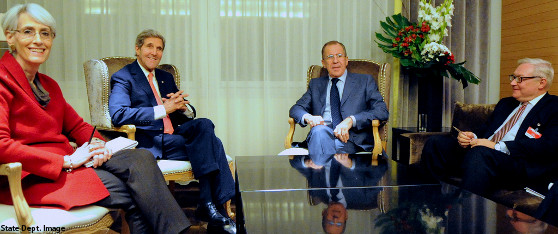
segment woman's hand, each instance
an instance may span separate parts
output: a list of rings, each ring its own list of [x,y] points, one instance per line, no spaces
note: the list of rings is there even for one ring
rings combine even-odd
[[[93,155],[90,159],[94,160],[93,167],[95,168],[102,165],[104,163],[109,160],[112,156],[112,152],[109,148],[105,148],[105,142],[97,138],[94,138],[89,146],[89,150]]]

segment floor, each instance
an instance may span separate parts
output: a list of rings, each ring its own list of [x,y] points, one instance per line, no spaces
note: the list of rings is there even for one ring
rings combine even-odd
[[[179,204],[182,208],[184,212],[189,219],[192,224],[188,232],[194,234],[207,233],[207,222],[203,222],[196,219],[194,214],[197,204],[199,194],[199,190],[196,182],[192,182],[191,184],[187,185],[176,185],[175,190],[175,196]],[[120,216],[116,215],[116,211],[113,212],[113,217],[115,217],[115,221],[109,233],[121,233],[121,221]],[[236,207],[233,200],[231,208],[234,213],[236,213]]]

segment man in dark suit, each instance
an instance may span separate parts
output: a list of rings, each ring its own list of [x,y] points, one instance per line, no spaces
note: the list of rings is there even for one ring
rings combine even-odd
[[[111,81],[111,94],[109,100],[109,111],[114,125],[134,124],[137,128],[136,139],[139,143],[138,147],[147,149],[153,153],[155,157],[173,160],[190,160],[194,174],[200,183],[200,203],[195,215],[202,220],[209,222],[209,228],[224,229],[233,232],[234,223],[228,216],[222,205],[234,196],[234,182],[221,141],[215,136],[213,123],[208,119],[201,118],[195,119],[195,110],[184,97],[189,96],[178,89],[171,74],[156,68],[159,64],[165,47],[165,41],[163,35],[153,30],[149,29],[143,31],[137,36],[135,48],[137,60],[113,74]]]
[[[387,107],[378,89],[374,78],[369,75],[351,73],[347,72],[348,59],[344,44],[337,41],[329,41],[322,47],[322,65],[328,70],[329,76],[312,79],[306,92],[291,108],[289,115],[303,127],[309,124],[312,128],[307,138],[309,154],[316,154],[353,153],[360,151],[370,151],[373,147],[373,138],[371,130],[371,123],[373,119],[388,120],[388,114]]]
[[[554,73],[552,66],[549,62],[541,59],[532,59],[526,58],[518,61],[519,65],[510,78],[513,93],[512,97],[504,98],[499,101],[492,115],[479,132],[460,132],[456,138],[450,137],[432,137],[427,141],[423,150],[421,163],[425,169],[430,171],[437,179],[444,180],[449,176],[462,176],[461,186],[466,189],[479,194],[488,195],[498,189],[522,189],[526,186],[535,183],[551,182],[556,177],[558,166],[558,159],[555,154],[558,150],[558,97],[547,93],[552,82]]]

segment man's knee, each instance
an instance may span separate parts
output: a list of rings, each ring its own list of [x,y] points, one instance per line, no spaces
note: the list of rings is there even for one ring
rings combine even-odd
[[[313,136],[328,136],[333,135],[331,128],[327,127],[329,126],[322,125],[318,125],[314,127],[310,130],[310,134]]]
[[[204,118],[198,118],[200,119],[196,119],[198,123],[197,122],[197,127],[200,129],[214,129],[214,125],[212,121],[210,119]]]

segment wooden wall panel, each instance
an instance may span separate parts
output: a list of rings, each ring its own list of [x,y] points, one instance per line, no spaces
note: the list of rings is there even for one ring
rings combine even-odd
[[[512,92],[509,83],[508,75],[513,73],[517,65],[517,60],[526,57],[538,57],[549,61],[554,64],[554,68],[558,73],[558,1],[554,0],[502,0],[501,62],[500,71],[500,97],[505,97],[510,96]],[[554,79],[553,84],[549,92],[558,96],[558,79]]]

